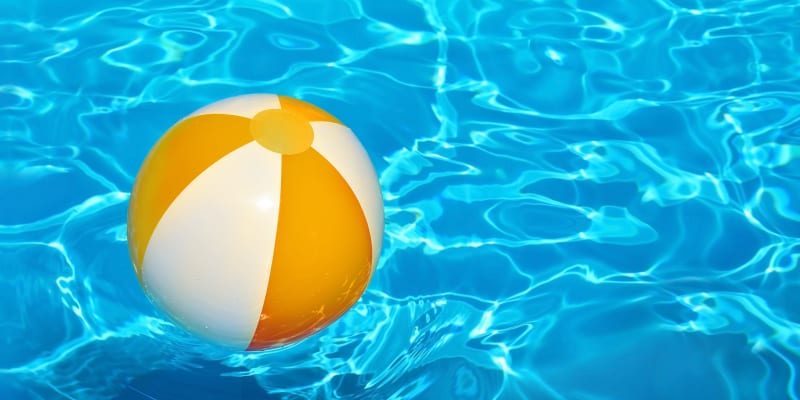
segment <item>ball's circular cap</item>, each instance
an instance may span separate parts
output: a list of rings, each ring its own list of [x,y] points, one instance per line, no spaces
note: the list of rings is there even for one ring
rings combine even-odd
[[[314,137],[313,129],[306,119],[295,113],[280,109],[269,109],[260,112],[253,117],[250,123],[250,133],[257,142],[264,147],[274,152],[287,155],[299,154],[311,147]]]

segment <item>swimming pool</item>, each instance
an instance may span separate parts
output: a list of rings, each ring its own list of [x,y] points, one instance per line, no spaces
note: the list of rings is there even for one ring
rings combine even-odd
[[[796,366],[800,360],[800,80],[800,5],[790,1],[646,0],[637,2],[424,0],[412,1],[164,1],[0,2],[0,387],[0,399],[326,399],[797,399],[800,392]],[[259,353],[231,353],[198,340],[172,324],[143,296],[128,257],[125,220],[132,181],[150,147],[173,123],[199,107],[224,97],[260,92],[288,94],[315,103],[348,124],[360,138],[378,170],[386,205],[386,233],[380,263],[366,294],[354,308],[330,328],[289,348]]]

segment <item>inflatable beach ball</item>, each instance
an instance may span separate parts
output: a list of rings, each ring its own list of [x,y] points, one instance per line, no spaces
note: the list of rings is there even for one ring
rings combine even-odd
[[[128,241],[136,274],[148,297],[178,323],[190,331],[213,342],[243,350],[258,350],[287,344],[318,332],[346,312],[365,291],[379,256],[384,226],[382,199],[377,175],[365,150],[352,131],[334,117],[313,105],[293,98],[274,95],[248,95],[222,100],[199,110],[177,123],[158,141],[144,161],[131,192],[128,220]]]

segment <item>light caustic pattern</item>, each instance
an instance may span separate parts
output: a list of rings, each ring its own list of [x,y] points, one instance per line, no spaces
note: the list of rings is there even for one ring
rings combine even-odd
[[[800,7],[788,1],[654,0],[632,2],[550,1],[394,1],[390,2],[210,1],[185,2],[0,2],[0,360],[0,398],[231,398],[464,399],[798,398],[800,351],[800,181]],[[128,258],[124,223],[132,180],[149,147],[176,121],[201,106],[222,98],[252,92],[280,93],[307,100],[336,115],[360,137],[379,170],[387,207],[384,251],[369,289],[353,309],[328,329],[291,347],[260,353],[230,353],[203,343],[174,326],[144,298]]]

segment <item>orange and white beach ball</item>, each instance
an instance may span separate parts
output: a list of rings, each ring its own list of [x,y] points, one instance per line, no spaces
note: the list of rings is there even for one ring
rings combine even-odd
[[[378,259],[384,227],[383,204],[377,174],[365,150],[351,130],[330,114],[308,103],[286,96],[259,94],[229,98],[200,109],[176,124],[159,140],[142,164],[131,194],[128,221],[128,240],[135,271],[143,288],[154,303],[190,331],[213,342],[243,350],[258,350],[282,345],[304,338],[322,329],[344,314],[365,291]]]

